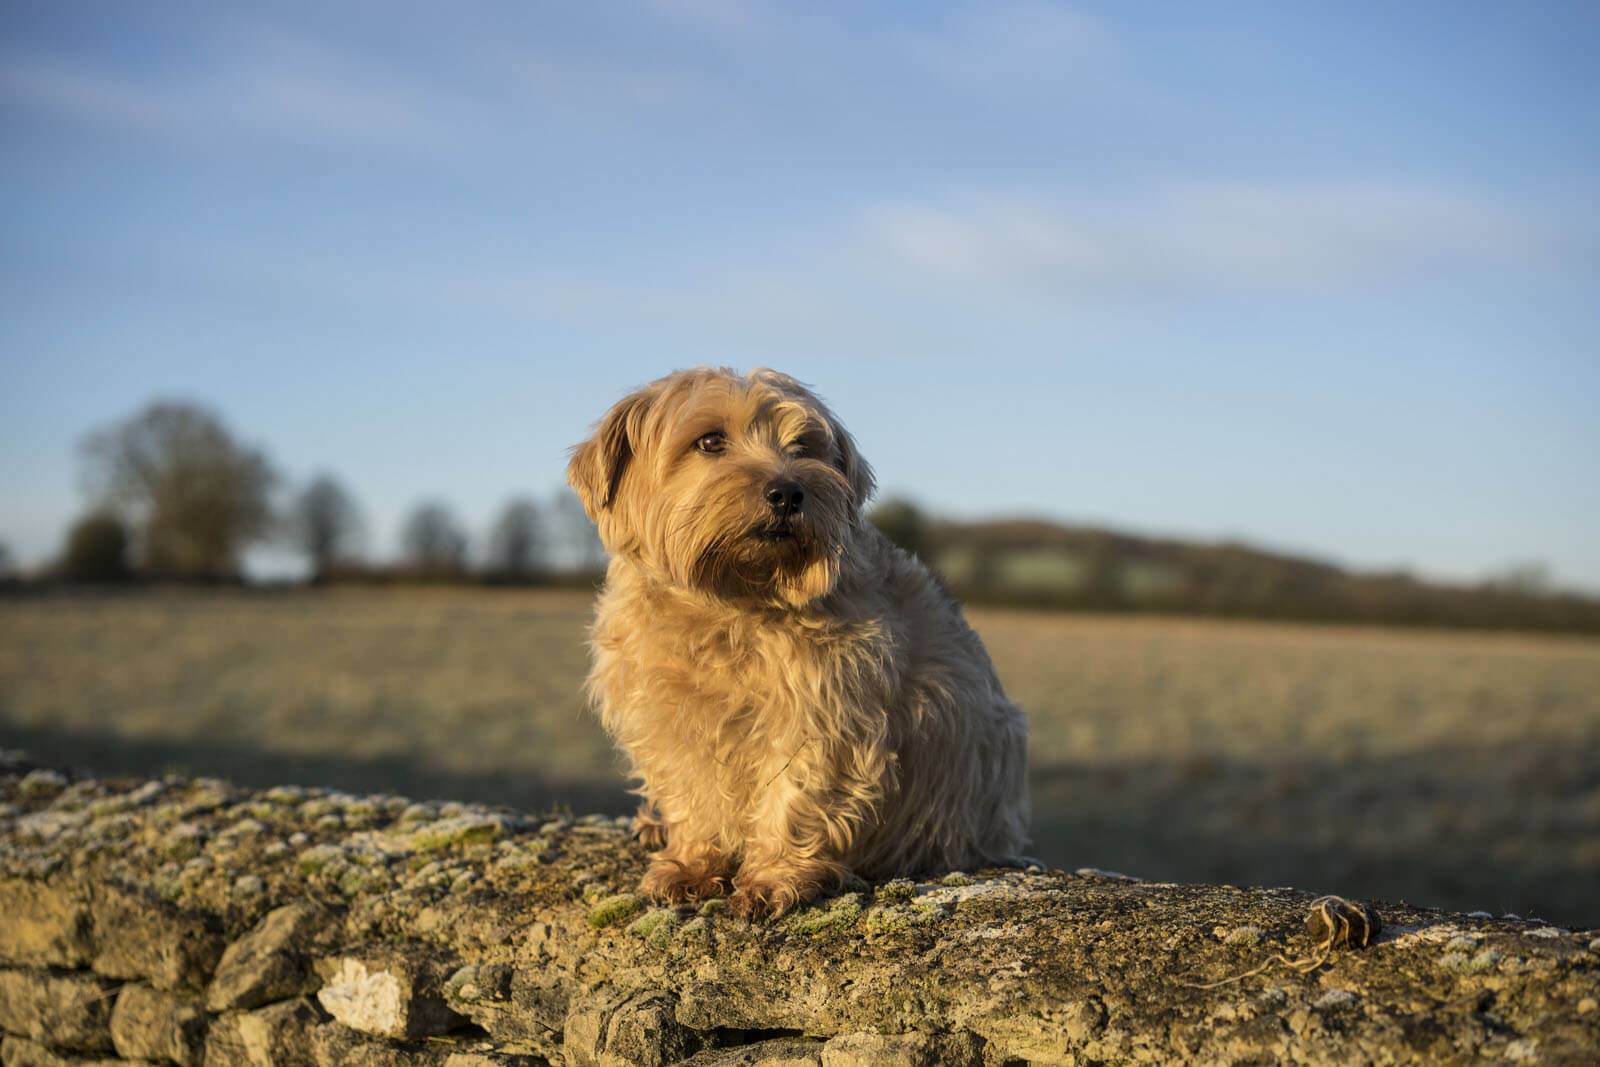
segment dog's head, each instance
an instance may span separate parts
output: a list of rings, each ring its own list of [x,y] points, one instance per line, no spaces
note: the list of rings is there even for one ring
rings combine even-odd
[[[602,419],[593,435],[575,448],[566,473],[611,555],[630,559],[670,584],[732,598],[756,598],[798,606],[831,592],[873,486],[872,473],[841,424],[814,394],[788,375],[760,369],[743,376],[725,369],[696,369],[669,374],[622,399]]]

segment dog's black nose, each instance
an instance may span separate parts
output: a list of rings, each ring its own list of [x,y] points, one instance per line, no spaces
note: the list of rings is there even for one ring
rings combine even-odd
[[[765,498],[773,510],[778,514],[786,517],[800,511],[804,496],[803,490],[796,482],[770,482],[765,491]]]

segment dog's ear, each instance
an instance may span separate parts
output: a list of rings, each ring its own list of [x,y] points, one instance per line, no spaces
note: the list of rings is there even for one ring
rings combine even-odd
[[[573,448],[566,473],[567,482],[578,494],[590,518],[598,523],[602,512],[611,507],[639,437],[644,416],[654,399],[655,389],[646,387],[630,394],[615,404],[600,421],[591,437]]]
[[[830,413],[829,420],[832,428],[837,456],[837,464],[849,483],[858,509],[863,509],[876,488],[874,471],[861,455],[853,438]]]

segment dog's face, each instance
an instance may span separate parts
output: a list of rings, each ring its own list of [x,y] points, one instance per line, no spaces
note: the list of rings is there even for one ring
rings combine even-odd
[[[566,474],[612,555],[630,559],[670,584],[731,598],[757,598],[799,606],[831,592],[872,488],[872,474],[846,431],[816,396],[791,377],[764,369],[742,376],[727,370],[698,369],[671,374],[625,397],[606,414],[592,437],[575,448]]]

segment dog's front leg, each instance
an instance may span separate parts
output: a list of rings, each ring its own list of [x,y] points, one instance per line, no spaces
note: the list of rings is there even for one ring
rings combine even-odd
[[[865,782],[835,782],[831,787],[819,790],[782,789],[764,805],[757,818],[747,829],[744,849],[730,902],[737,913],[747,917],[779,915],[841,883],[848,874],[847,860],[856,837],[872,817],[878,788]]]

